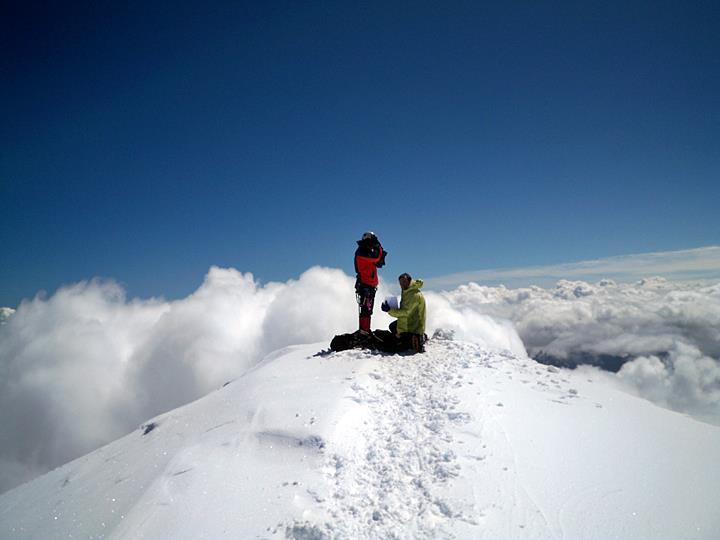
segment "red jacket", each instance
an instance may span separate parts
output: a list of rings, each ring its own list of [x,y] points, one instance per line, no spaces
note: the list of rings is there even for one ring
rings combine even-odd
[[[355,254],[355,267],[358,282],[368,286],[377,287],[378,281],[377,269],[378,265],[382,261],[384,254],[382,246],[378,244],[376,248],[368,249],[363,246],[358,247]]]

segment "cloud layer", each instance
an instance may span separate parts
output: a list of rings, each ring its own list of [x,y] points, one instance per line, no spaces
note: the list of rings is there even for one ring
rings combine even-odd
[[[269,352],[288,345],[329,340],[336,334],[357,329],[357,309],[354,296],[354,279],[339,270],[315,267],[305,272],[298,280],[260,285],[252,276],[233,269],[211,268],[199,289],[188,297],[177,301],[127,299],[123,288],[111,281],[94,280],[64,287],[48,298],[41,296],[22,303],[15,312],[3,311],[4,324],[0,325],[0,425],[0,492],[98,447],[130,431],[150,417],[196,399],[252,367]],[[512,325],[481,313],[454,308],[443,296],[427,294],[429,309],[428,332],[440,326],[452,330],[461,338],[525,354],[524,348]],[[373,317],[373,327],[386,327],[392,320],[380,311]],[[391,291],[381,285],[378,299]]]
[[[509,289],[505,287],[486,287],[471,283],[441,294],[454,309],[486,314],[513,322],[530,356],[549,363],[572,366],[582,363],[590,363],[618,372],[617,378],[638,394],[665,406],[720,425],[720,283],[673,283],[661,278],[650,278],[631,284],[618,284],[608,279],[593,284],[582,281],[561,280],[551,289],[536,287]]]
[[[617,256],[600,259],[553,265],[508,269],[492,269],[459,273],[425,280],[428,287],[448,290],[470,282],[479,282],[491,285],[503,285],[511,287],[523,287],[531,285],[552,286],[560,279],[573,279],[589,281],[597,281],[603,279],[612,279],[619,282],[634,282],[649,276],[661,275],[674,281],[709,279],[720,280],[720,246],[710,246],[696,249]]]
[[[123,288],[111,281],[94,280],[64,287],[48,298],[40,296],[21,304],[16,311],[4,310],[0,330],[0,432],[0,492],[132,431],[148,418],[198,398],[247,370],[273,350],[299,343],[328,342],[334,334],[352,331],[358,326],[352,279],[340,270],[315,267],[290,282],[259,284],[252,276],[233,269],[211,268],[201,286],[192,295],[177,301],[127,299]],[[631,285],[605,280],[595,283],[561,280],[553,289],[490,287],[469,283],[449,292],[426,292],[429,335],[437,328],[452,330],[457,338],[540,358],[546,362],[571,365],[587,361],[618,372],[612,377],[637,394],[665,406],[720,425],[720,284],[676,284],[655,277]],[[373,318],[373,328],[385,328],[392,319],[378,311]],[[381,282],[378,300],[392,292]]]

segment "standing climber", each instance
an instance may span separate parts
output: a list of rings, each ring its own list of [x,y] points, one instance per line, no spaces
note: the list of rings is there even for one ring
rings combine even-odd
[[[384,266],[386,254],[377,237],[373,232],[365,232],[361,239],[357,241],[358,247],[355,253],[354,264],[357,277],[355,286],[357,301],[359,305],[359,332],[367,334],[371,333],[371,316],[373,312],[374,300],[378,282],[377,269]]]

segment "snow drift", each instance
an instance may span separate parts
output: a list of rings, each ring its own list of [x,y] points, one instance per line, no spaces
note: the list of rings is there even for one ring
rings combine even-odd
[[[0,496],[0,535],[4,538],[314,538],[585,538],[715,539],[720,526],[716,505],[719,481],[720,428],[700,422],[616,390],[599,371],[556,369],[507,352],[498,352],[473,343],[431,340],[426,354],[410,356],[372,354],[363,350],[317,355],[324,342],[277,351],[240,378],[200,400],[149,420],[124,438]]]

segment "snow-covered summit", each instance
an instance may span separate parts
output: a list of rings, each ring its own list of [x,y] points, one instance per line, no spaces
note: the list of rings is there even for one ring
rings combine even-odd
[[[146,422],[136,432],[0,496],[0,538],[283,538],[715,538],[720,527],[717,504],[720,482],[720,428],[664,409],[615,389],[601,373],[587,370],[566,371],[470,343],[434,339],[423,356],[391,356],[358,351],[318,355],[321,344],[291,347],[272,354],[250,372],[206,397]]]

